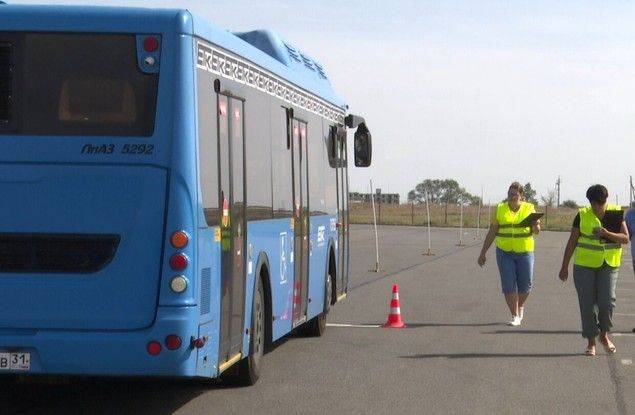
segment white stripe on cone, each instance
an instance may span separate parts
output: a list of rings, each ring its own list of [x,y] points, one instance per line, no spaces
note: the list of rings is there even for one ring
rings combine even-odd
[[[391,314],[396,314],[400,315],[400,308],[398,307],[396,308],[391,308],[390,313]]]

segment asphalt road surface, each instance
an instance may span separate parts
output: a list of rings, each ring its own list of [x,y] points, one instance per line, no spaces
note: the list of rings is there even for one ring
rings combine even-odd
[[[556,279],[567,234],[544,232],[537,238],[535,286],[527,304],[522,327],[509,327],[504,324],[510,317],[502,298],[493,249],[483,270],[475,264],[482,239],[475,239],[475,230],[467,230],[462,239],[466,246],[455,246],[459,239],[458,229],[432,229],[433,256],[422,256],[428,245],[425,228],[380,226],[380,273],[368,271],[374,267],[374,244],[372,227],[353,225],[351,239],[351,276],[349,297],[332,309],[326,335],[321,338],[288,337],[265,357],[264,372],[257,386],[241,388],[196,381],[141,379],[51,379],[0,386],[0,413],[21,414],[68,413],[109,414],[287,414],[359,413],[478,414],[505,413],[635,414],[635,332],[635,283],[629,249],[625,249],[619,282],[615,337],[618,354],[609,357],[600,347],[596,358],[583,356],[586,343],[581,336],[578,306],[572,279],[563,285]],[[393,283],[399,283],[402,315],[409,327],[401,330],[372,327],[385,322]]]

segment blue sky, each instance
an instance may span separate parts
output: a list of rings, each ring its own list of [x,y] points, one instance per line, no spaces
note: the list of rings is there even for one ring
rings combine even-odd
[[[635,4],[624,1],[589,2],[583,1],[396,1],[392,2],[368,1],[185,1],[151,0],[77,1],[67,0],[47,3],[174,7],[189,8],[230,30],[273,29],[323,63],[337,91],[348,100],[351,111],[365,116],[374,135],[373,168],[350,170],[351,190],[368,190],[370,177],[383,190],[405,194],[424,178],[455,178],[469,191],[478,194],[483,187],[485,200],[500,201],[510,181],[531,182],[541,195],[553,188],[558,174],[562,176],[562,197],[583,201],[586,187],[595,182],[605,183],[623,204],[628,198],[628,176],[635,173],[635,105]],[[11,3],[40,3],[44,1],[7,0]]]

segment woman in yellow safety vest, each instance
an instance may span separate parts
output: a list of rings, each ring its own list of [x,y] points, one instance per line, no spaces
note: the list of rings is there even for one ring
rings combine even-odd
[[[496,216],[492,221],[477,262],[482,267],[486,261],[486,253],[494,240],[496,241],[496,255],[501,281],[502,291],[512,316],[507,325],[520,326],[524,317],[524,304],[527,299],[532,287],[534,260],[534,242],[533,235],[540,233],[540,220],[533,221],[530,226],[519,226],[535,209],[533,204],[523,201],[523,186],[517,182],[513,182],[509,187],[507,200],[497,206]]]
[[[622,244],[627,244],[629,240],[627,225],[622,221],[618,232],[612,232],[606,229],[607,224],[606,211],[621,211],[621,207],[607,204],[608,192],[605,186],[597,184],[589,188],[585,194],[591,206],[581,208],[574,221],[564,255],[559,277],[563,282],[567,280],[570,259],[574,255],[573,277],[578,296],[582,326],[582,336],[588,340],[586,355],[593,357],[596,353],[596,336],[600,335],[600,340],[607,353],[615,353],[616,349],[608,335],[613,324],[612,317],[616,299],[615,289],[621,260]]]

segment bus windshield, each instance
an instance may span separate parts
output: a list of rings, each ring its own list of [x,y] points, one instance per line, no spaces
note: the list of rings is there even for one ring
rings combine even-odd
[[[93,136],[152,136],[154,128],[158,83],[158,73],[151,74],[143,72],[138,65],[136,36],[121,34],[77,34],[0,32],[0,135],[70,135]]]

